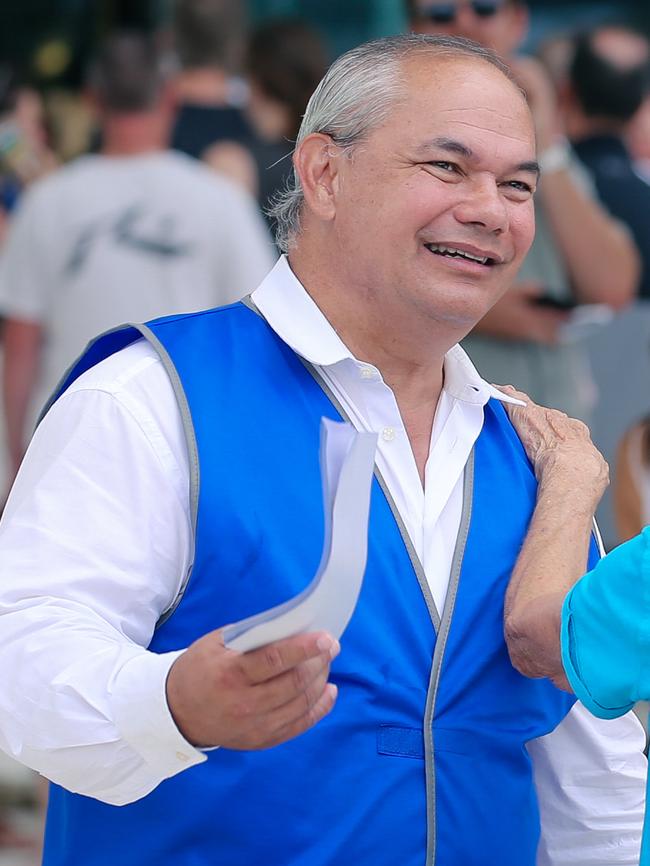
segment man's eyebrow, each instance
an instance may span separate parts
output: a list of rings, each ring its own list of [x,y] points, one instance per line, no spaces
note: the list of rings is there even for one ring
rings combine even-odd
[[[534,160],[526,161],[516,166],[516,170],[525,172],[529,172],[535,174],[539,178],[541,172],[540,163]]]
[[[437,137],[423,143],[418,149],[419,153],[424,153],[429,150],[434,149],[441,150],[462,156],[468,159],[474,158],[475,154],[470,147],[457,140],[445,137]],[[534,160],[526,161],[514,166],[512,170],[531,173],[539,177],[540,173],[540,166],[538,162]]]
[[[444,150],[448,152],[457,154],[470,159],[474,156],[474,152],[468,146],[457,140],[445,137],[437,137],[423,143],[417,150],[424,152],[431,149],[435,149]]]

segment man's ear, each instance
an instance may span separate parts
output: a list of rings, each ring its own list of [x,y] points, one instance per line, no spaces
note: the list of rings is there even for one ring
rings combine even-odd
[[[340,169],[344,151],[332,141],[330,136],[320,133],[312,133],[299,144],[294,155],[294,167],[300,179],[306,205],[316,216],[323,220],[332,220],[335,214],[337,193],[340,187]]]

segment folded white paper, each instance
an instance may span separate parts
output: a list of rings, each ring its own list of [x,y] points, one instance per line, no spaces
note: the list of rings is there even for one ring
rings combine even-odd
[[[336,422],[322,418],[320,435],[320,457],[325,523],[324,541],[321,562],[314,578],[302,592],[286,602],[226,627],[222,633],[226,647],[244,652],[304,632],[325,630],[338,639],[342,634],[352,615],[360,592],[367,558],[369,505],[377,438],[375,433],[356,431],[351,424]]]

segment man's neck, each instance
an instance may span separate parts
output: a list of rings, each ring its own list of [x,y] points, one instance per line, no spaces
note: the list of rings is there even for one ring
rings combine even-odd
[[[174,93],[179,103],[187,103],[209,107],[220,107],[228,104],[228,77],[225,71],[216,67],[202,67],[183,70],[176,78],[174,84]]]
[[[102,134],[103,140],[102,153],[107,156],[132,156],[165,150],[168,145],[168,127],[157,115],[144,112],[121,115],[117,114],[106,117],[102,125]]]
[[[394,393],[407,432],[422,481],[427,458],[433,421],[442,390],[444,356],[451,346],[443,343],[420,316],[405,313],[402,304],[389,314],[376,309],[372,302],[362,297],[363,291],[353,291],[338,277],[325,267],[313,268],[302,256],[296,254],[290,256],[290,264],[294,273],[354,357],[379,369],[384,380]]]
[[[291,269],[354,357],[378,368],[386,382],[397,392],[416,404],[427,394],[437,399],[441,387],[444,356],[454,342],[449,343],[449,335],[439,336],[427,321],[398,302],[391,311],[379,310],[375,302],[365,297],[363,288],[353,289],[342,275],[337,274],[325,265],[315,267],[306,257],[292,252],[288,258]]]

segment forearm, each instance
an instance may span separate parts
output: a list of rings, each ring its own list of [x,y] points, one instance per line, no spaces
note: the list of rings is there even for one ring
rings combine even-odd
[[[562,605],[567,592],[579,577],[586,572],[593,511],[589,506],[577,504],[570,496],[570,491],[542,484],[528,534],[514,570],[505,598],[505,635],[512,663],[522,674],[532,677],[549,677],[562,686],[566,685],[560,654],[560,626]]]
[[[2,385],[7,441],[12,474],[16,473],[22,459],[25,448],[27,414],[38,373],[41,349],[41,327],[37,323],[8,319],[3,326],[3,370]]]
[[[165,679],[176,654],[157,656],[129,642],[95,616],[68,602],[35,601],[0,616],[0,743],[4,751],[65,788],[118,806],[144,797],[164,779],[206,759],[180,736],[165,704]],[[74,643],[69,640],[70,632],[76,635]]]
[[[575,182],[567,170],[563,169],[545,174],[540,185],[540,195],[556,241],[566,263],[578,300],[584,303],[604,303],[616,309],[622,308],[635,297],[640,271],[640,261],[632,240],[607,214],[598,203],[589,198]]]
[[[130,375],[131,392],[111,392],[111,378],[93,373],[80,390],[73,387],[51,407],[31,445],[0,522],[0,747],[64,787],[119,805],[145,795],[163,779],[203,759],[179,734],[166,703],[165,681],[176,654],[159,655],[148,651],[157,620],[175,599],[192,558],[186,466],[176,461],[186,455],[183,438],[168,438],[137,395],[156,394],[160,411],[174,418],[175,402],[167,377],[159,364],[146,365],[146,347],[136,345],[125,352],[136,364],[138,389]],[[132,361],[117,368],[132,371]]]

